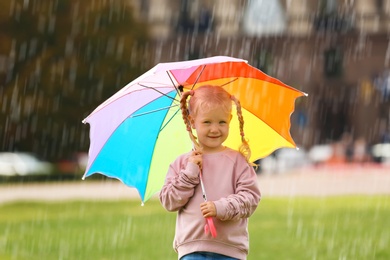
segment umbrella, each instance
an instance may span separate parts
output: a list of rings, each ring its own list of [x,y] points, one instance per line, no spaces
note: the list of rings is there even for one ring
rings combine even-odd
[[[99,173],[109,177],[118,179],[128,186],[137,188],[143,203],[160,190],[164,182],[169,163],[175,160],[177,156],[190,150],[192,146],[181,115],[179,102],[181,92],[206,84],[222,86],[230,93],[240,100],[245,121],[245,132],[252,151],[251,161],[267,156],[275,150],[282,147],[297,147],[290,134],[290,116],[294,110],[295,99],[306,94],[291,87],[251,66],[245,60],[223,56],[218,56],[202,59],[178,62],[160,63],[136,79],[129,83],[94,110],[83,122],[90,124],[90,146],[87,167],[83,179],[95,173]],[[230,129],[230,136],[224,144],[232,148],[238,148],[241,142],[238,124],[238,120],[233,118]]]

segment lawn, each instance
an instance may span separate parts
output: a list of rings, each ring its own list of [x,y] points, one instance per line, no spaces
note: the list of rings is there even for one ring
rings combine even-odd
[[[75,202],[50,203],[23,202],[0,205],[0,259],[116,259],[140,259],[144,260],[155,259],[177,259],[176,253],[172,249],[175,221],[175,213],[167,213],[156,200],[149,200],[143,208],[138,201],[101,202],[79,201]],[[341,196],[340,197],[276,198],[263,198],[257,211],[250,219],[250,254],[248,259],[356,259],[390,259],[390,228],[389,224],[390,208],[390,196]]]

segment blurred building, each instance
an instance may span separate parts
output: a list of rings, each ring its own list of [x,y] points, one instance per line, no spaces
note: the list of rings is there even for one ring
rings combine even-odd
[[[389,39],[390,23],[390,0],[190,0],[127,0],[133,9],[136,19],[148,23],[151,40],[145,45],[142,53],[131,55],[141,55],[143,69],[159,62],[192,59],[215,55],[227,55],[246,59],[252,65],[294,87],[308,93],[309,97],[297,100],[291,131],[298,144],[308,147],[315,144],[339,140],[347,131],[356,139],[363,137],[369,143],[378,143],[384,133],[389,128],[390,114],[390,43]],[[9,82],[14,76],[18,61],[23,61],[37,52],[37,39],[33,37],[27,42],[5,41],[0,32],[0,85]],[[36,27],[39,32],[53,30],[57,18],[50,15],[53,4],[37,0],[10,0],[1,4],[3,17],[13,16],[17,19],[21,18],[22,11],[28,7],[39,14],[39,21]],[[74,21],[71,30],[71,34],[66,40],[65,53],[73,53],[72,35],[82,30],[80,24],[81,16],[75,7],[73,15]],[[118,41],[118,48],[108,39],[101,39],[107,42],[107,52],[118,51],[118,56],[124,55],[117,50],[122,50],[124,44]],[[104,0],[88,0],[95,8],[115,2]],[[32,77],[42,72],[41,63],[37,63]],[[19,109],[14,109],[9,117],[19,114]],[[4,99],[1,106],[2,112],[6,110],[6,103]],[[74,81],[75,73],[71,72],[70,81]],[[15,97],[22,92],[15,88]],[[13,102],[16,98],[9,98],[8,104]],[[63,1],[52,1],[58,5]],[[116,12],[121,13],[121,8],[117,8]],[[41,12],[44,7],[49,10]]]
[[[388,33],[390,29],[390,0],[358,0],[352,1],[330,0],[251,0],[210,1],[202,0],[131,0],[137,17],[150,23],[152,40],[148,57],[152,63],[167,61],[198,58],[214,55],[228,55],[246,59],[254,66],[292,86],[309,93],[309,97],[298,100],[293,119],[292,133],[298,143],[305,146],[338,140],[347,132],[356,138],[364,137],[368,143],[378,142],[382,133],[389,123],[390,75],[389,71],[390,45]]]

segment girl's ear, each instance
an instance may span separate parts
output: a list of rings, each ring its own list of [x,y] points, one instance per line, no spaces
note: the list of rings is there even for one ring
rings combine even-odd
[[[188,114],[188,118],[190,122],[192,128],[195,129],[195,123],[193,118],[189,115]]]
[[[230,123],[233,116],[232,115],[231,113],[229,119],[229,123]]]

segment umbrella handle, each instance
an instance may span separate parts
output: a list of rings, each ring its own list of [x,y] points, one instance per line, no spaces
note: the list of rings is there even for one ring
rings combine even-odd
[[[205,232],[206,235],[207,233],[208,235],[209,231],[214,239],[217,235],[217,232],[215,227],[214,224],[212,217],[207,217],[206,219],[206,223],[204,228]],[[199,165],[199,175],[202,192],[204,201],[207,201],[207,198],[205,188],[203,184],[202,173],[202,167],[203,166]]]
[[[213,238],[215,238],[217,236],[217,232],[215,227],[214,224],[213,219],[211,217],[207,217],[206,220],[205,230],[205,234],[208,234],[210,232]]]

